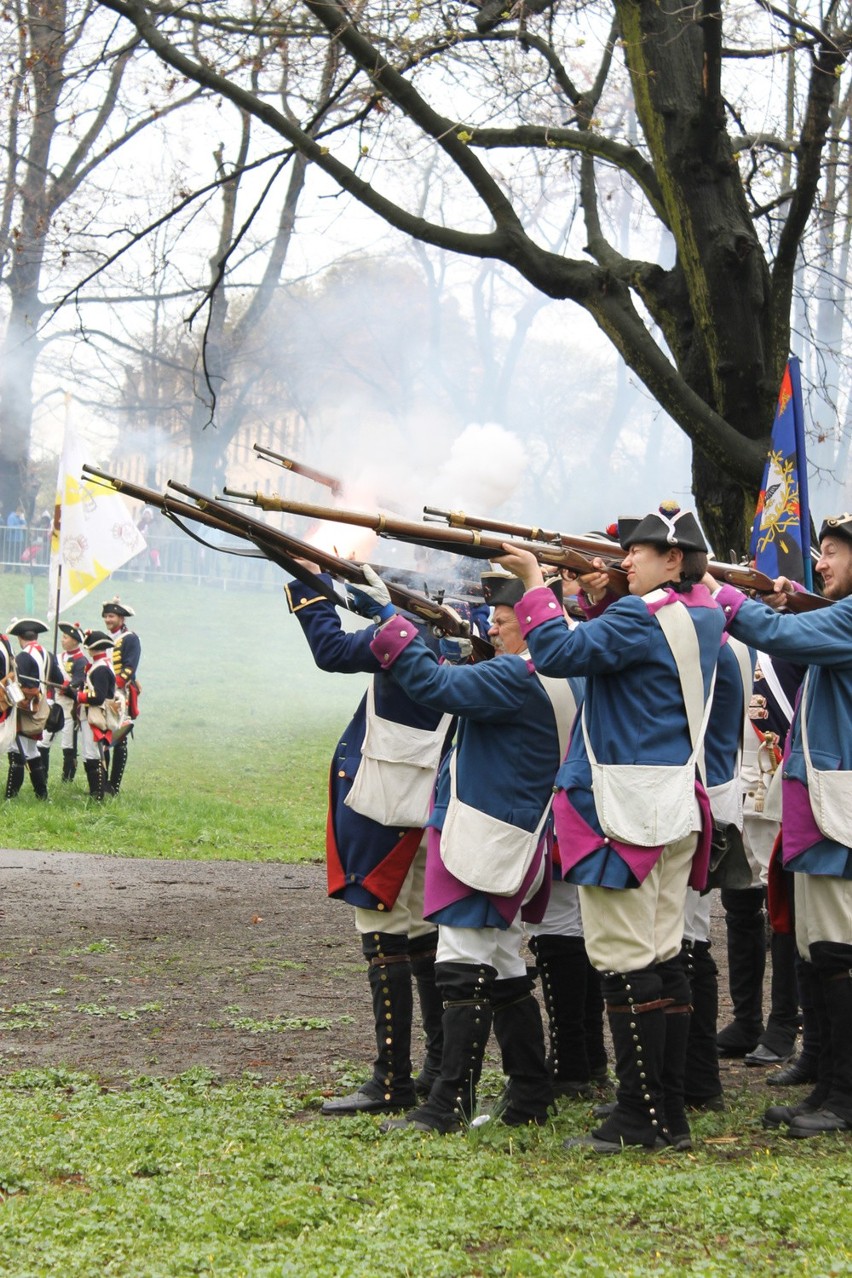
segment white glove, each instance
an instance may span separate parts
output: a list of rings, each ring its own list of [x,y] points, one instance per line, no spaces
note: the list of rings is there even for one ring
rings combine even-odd
[[[396,610],[391,602],[389,593],[385,584],[369,564],[363,564],[365,583],[361,585],[348,585],[347,592],[351,607],[361,615],[371,618],[379,618],[383,621],[396,614]]]

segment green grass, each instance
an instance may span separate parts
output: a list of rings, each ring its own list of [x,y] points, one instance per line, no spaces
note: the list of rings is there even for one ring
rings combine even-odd
[[[757,1098],[741,1095],[730,1114],[707,1116],[693,1124],[699,1141],[693,1154],[600,1158],[562,1149],[562,1139],[588,1128],[588,1110],[574,1107],[544,1130],[477,1129],[462,1137],[381,1136],[375,1119],[324,1121],[315,1114],[320,1100],[312,1079],[263,1086],[252,1080],[220,1087],[202,1070],[164,1081],[129,1079],[123,1088],[105,1089],[95,1078],[53,1070],[13,1074],[0,1087],[0,1273],[15,1278],[129,1278],[236,1277],[491,1278],[565,1275],[852,1275],[852,1142],[841,1137],[795,1142],[761,1131]],[[143,708],[121,797],[100,807],[87,803],[82,775],[73,787],[59,784],[59,753],[53,759],[50,805],[37,804],[29,790],[4,808],[4,846],[136,856],[299,860],[321,858],[329,752],[360,695],[364,680],[319,674],[277,588],[249,595],[147,582],[116,587],[137,610],[136,627],[143,638]],[[0,1035],[46,1020],[61,991],[45,991],[44,1001],[6,1007]],[[0,575],[0,624],[24,612],[23,578]],[[99,1001],[80,1005],[80,1016],[118,1017],[107,990]],[[116,592],[110,585],[74,617],[97,625],[100,600]],[[280,1028],[231,1008],[248,1032]],[[44,616],[47,607],[43,580],[33,610]],[[153,1006],[142,1003],[131,1012],[143,1022]]]
[[[4,807],[4,844],[9,847],[152,857],[297,861],[322,858],[329,758],[335,743],[367,683],[363,677],[324,674],[316,669],[297,622],[289,614],[278,586],[262,591],[233,593],[205,585],[182,586],[148,582],[107,584],[73,613],[86,627],[99,625],[100,601],[117,593],[137,610],[134,625],[142,639],[142,711],[132,739],[122,796],[97,808],[89,803],[82,766],[73,786],[60,784],[61,752],[55,744],[51,754],[50,805],[37,804],[27,782],[18,799]],[[25,611],[24,577],[0,574],[0,626]],[[44,618],[47,612],[46,579],[37,578],[34,612]]]
[[[102,1091],[92,1079],[55,1071],[14,1075],[0,1093],[0,1122],[16,1139],[0,1156],[0,1272],[21,1277],[61,1274],[65,1278],[207,1275],[260,1278],[289,1275],[486,1276],[741,1274],[841,1275],[851,1273],[852,1148],[840,1138],[798,1143],[759,1131],[753,1105],[742,1098],[732,1114],[699,1120],[707,1142],[692,1155],[638,1153],[609,1158],[561,1150],[564,1136],[583,1129],[589,1113],[574,1106],[544,1130],[483,1129],[447,1138],[406,1133],[380,1134],[375,1118],[326,1121],[314,1116],[318,1099],[308,1080],[276,1087],[245,1082],[219,1087],[201,1070],[166,1083],[140,1079],[121,1091]]]

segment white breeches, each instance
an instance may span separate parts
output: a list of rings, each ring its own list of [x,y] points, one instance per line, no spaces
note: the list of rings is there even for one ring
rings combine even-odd
[[[852,946],[852,880],[832,876],[795,873],[794,880],[796,938],[798,951],[804,959],[810,961],[810,945],[820,941],[828,941]]]
[[[435,931],[435,925],[423,919],[423,905],[426,859],[426,832],[423,837],[392,909],[371,909],[355,907],[355,925],[358,933],[381,932],[397,935],[405,935],[413,939]]]
[[[648,968],[672,958],[679,953],[684,934],[684,920],[687,886],[699,835],[694,831],[682,839],[665,846],[657,863],[639,887],[617,890],[598,887],[579,887],[579,893],[586,947],[592,965],[601,972],[629,972]]]
[[[527,964],[520,951],[524,938],[523,925],[519,915],[506,930],[495,927],[472,928],[440,926],[436,959],[436,963],[449,962],[469,964],[488,964],[496,969],[498,979],[515,978],[526,974]]]

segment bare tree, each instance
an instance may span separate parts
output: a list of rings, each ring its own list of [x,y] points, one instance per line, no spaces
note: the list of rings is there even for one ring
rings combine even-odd
[[[79,274],[98,252],[84,229],[109,198],[95,186],[98,171],[147,126],[200,94],[197,86],[181,84],[165,72],[125,102],[121,95],[139,39],[132,33],[116,31],[117,23],[89,0],[12,0],[0,53],[8,87],[2,137],[5,169],[0,218],[0,277],[8,299],[6,331],[0,344],[0,499],[6,509],[20,500],[31,501],[27,478],[33,408],[33,381],[42,346],[41,321],[54,300],[44,294],[46,279],[54,289],[67,271]]]
[[[455,253],[506,262],[546,296],[583,306],[630,367],[693,442],[694,487],[705,524],[716,543],[743,547],[790,338],[790,317],[798,253],[812,223],[839,80],[845,75],[852,31],[848,6],[833,0],[818,17],[785,13],[766,0],[736,11],[728,44],[719,0],[684,7],[678,0],[614,0],[601,4],[420,5],[412,12],[388,5],[346,7],[331,0],[304,0],[280,22],[273,14],[247,25],[238,6],[127,0],[100,0],[127,20],[166,64],[257,118],[375,214],[406,235]],[[331,44],[360,92],[363,108],[332,141],[313,136],[254,87],[243,69],[226,68],[198,48],[226,29],[241,31],[247,47],[261,37],[302,44],[301,58],[316,61]],[[549,249],[526,229],[524,173],[546,165],[557,189],[570,177],[582,205],[586,241],[582,257]],[[671,261],[624,254],[612,240],[602,194],[613,170],[633,188],[671,246]],[[411,209],[404,160],[429,150],[454,171],[459,197],[444,218]],[[794,143],[767,128],[766,93],[751,93],[762,66],[780,52],[794,53],[796,78]],[[635,109],[640,136],[633,142],[626,130],[625,94]],[[577,53],[586,43],[600,50],[595,62]]]
[[[212,145],[206,172],[185,173],[173,194],[171,209],[158,205],[147,219],[114,237],[112,251],[70,289],[63,301],[75,303],[91,358],[119,367],[112,390],[112,410],[117,419],[169,436],[190,447],[192,484],[205,489],[222,482],[227,448],[245,422],[262,416],[267,396],[280,392],[281,377],[268,376],[258,357],[264,347],[266,316],[284,272],[309,165],[297,147],[269,147],[270,134],[252,113],[240,109],[217,114],[217,129],[226,140]],[[306,65],[292,55],[298,46],[283,38],[258,36],[247,55],[245,37],[233,24],[219,24],[204,45],[197,30],[190,31],[189,46],[197,55],[245,72],[252,94],[266,94],[276,110],[312,137],[334,126],[329,120],[361,109],[360,98],[351,103],[335,46],[328,44]],[[92,306],[110,302],[112,326],[95,326],[89,317]],[[129,318],[123,325],[115,316],[127,304]]]

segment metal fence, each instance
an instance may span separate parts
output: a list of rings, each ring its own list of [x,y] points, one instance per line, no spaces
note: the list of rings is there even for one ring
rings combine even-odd
[[[241,557],[201,545],[163,521],[164,526],[146,535],[147,549],[112,574],[113,578],[141,581],[155,579],[209,584],[224,589],[250,589],[275,585],[280,579],[280,571],[264,559]],[[11,526],[0,524],[0,571],[45,578],[49,570],[51,530],[40,526]],[[245,543],[220,537],[214,533],[208,539],[212,545],[222,542],[229,548],[245,548]]]

